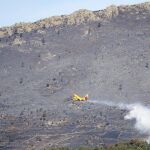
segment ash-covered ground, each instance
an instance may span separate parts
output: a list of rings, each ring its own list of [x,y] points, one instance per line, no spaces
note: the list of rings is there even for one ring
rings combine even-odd
[[[89,94],[90,100],[105,101],[109,101],[117,104],[118,102],[129,103],[141,102],[149,106],[150,94],[150,11],[138,11],[134,10],[118,14],[119,15],[109,20],[88,22],[78,25],[62,25],[25,32],[20,35],[16,33],[11,36],[0,38],[0,42],[1,46],[0,51],[0,149],[6,150],[11,149],[43,149],[49,146],[65,146],[70,147],[106,145],[134,138],[140,138],[144,137],[134,127],[135,120],[124,120],[127,111],[116,107],[87,102],[73,102],[69,99],[74,92],[82,95]],[[10,42],[18,38],[24,40],[21,44],[16,40],[17,44],[11,45]]]

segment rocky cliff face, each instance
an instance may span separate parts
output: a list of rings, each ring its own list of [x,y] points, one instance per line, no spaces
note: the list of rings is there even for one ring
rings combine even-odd
[[[136,5],[128,6],[118,6],[113,5],[103,10],[95,11],[93,12],[89,10],[80,10],[71,14],[71,15],[64,16],[66,15],[58,16],[56,16],[48,18],[32,23],[18,23],[13,26],[9,27],[5,27],[0,29],[0,37],[10,36],[14,34],[20,34],[24,32],[29,32],[43,28],[47,28],[55,26],[64,25],[77,25],[93,21],[100,21],[110,19],[117,16],[122,13],[136,11],[134,12],[139,13],[142,11],[150,12],[150,3],[148,2],[145,3]]]

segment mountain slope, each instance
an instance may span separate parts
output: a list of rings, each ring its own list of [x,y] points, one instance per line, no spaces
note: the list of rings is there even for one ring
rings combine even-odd
[[[1,122],[0,126],[1,130],[1,147],[7,149],[24,149],[29,146],[34,146],[37,148],[44,147],[45,143],[55,146],[68,146],[87,145],[91,146],[95,145],[115,143],[119,140],[126,140],[131,138],[144,136],[136,132],[133,126],[133,121],[129,122],[123,119],[126,111],[115,108],[88,103],[78,103],[74,105],[71,101],[67,101],[74,91],[82,95],[88,93],[91,99],[95,99],[99,101],[107,100],[107,101],[131,103],[139,101],[149,105],[150,91],[150,81],[149,77],[150,71],[150,25],[150,2],[137,5],[129,6],[112,6],[104,10],[92,12],[85,10],[80,11],[67,16],[54,17],[27,24],[18,24],[14,26],[0,29],[0,100]]]

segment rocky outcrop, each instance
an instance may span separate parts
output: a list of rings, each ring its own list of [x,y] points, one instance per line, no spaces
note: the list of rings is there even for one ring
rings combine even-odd
[[[64,25],[78,25],[84,23],[86,23],[92,21],[101,21],[107,19],[113,19],[111,18],[118,16],[120,13],[134,11],[140,12],[138,11],[150,11],[150,3],[148,2],[140,4],[136,5],[117,6],[113,5],[103,10],[96,11],[82,10],[77,11],[69,15],[55,16],[41,20],[38,21],[33,23],[20,23],[13,25],[15,26],[5,27],[0,29],[0,37],[10,36],[14,34],[20,34],[24,32],[29,32],[33,30],[37,30],[43,28],[47,28],[55,26]]]
[[[120,13],[123,12],[137,11],[135,12],[144,11],[150,11],[150,2],[145,2],[145,3],[134,5],[129,6],[131,5],[121,6],[119,6],[118,9]]]

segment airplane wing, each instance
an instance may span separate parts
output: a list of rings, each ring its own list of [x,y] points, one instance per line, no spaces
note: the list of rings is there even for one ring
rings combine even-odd
[[[84,99],[76,94],[73,94],[73,100],[82,100]]]

